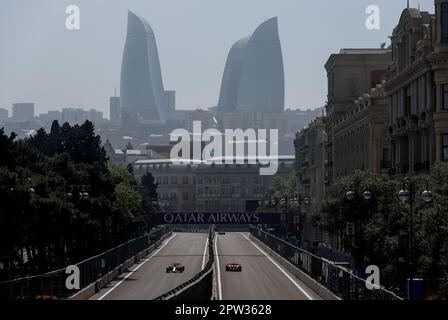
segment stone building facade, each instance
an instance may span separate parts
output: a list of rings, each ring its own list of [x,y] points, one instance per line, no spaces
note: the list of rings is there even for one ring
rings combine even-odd
[[[388,173],[391,166],[391,145],[388,133],[388,125],[389,121],[388,114],[389,108],[388,99],[385,95],[384,89],[381,85],[377,85],[376,88],[371,89],[370,94],[364,94],[355,101],[356,109],[345,114],[344,117],[336,121],[334,125],[334,177],[337,179],[350,174],[357,170],[365,171],[369,171],[377,174]]]
[[[310,123],[308,127],[298,132],[294,141],[296,156],[297,189],[299,194],[309,198],[309,204],[303,203],[301,212],[305,213],[305,221],[302,221],[303,227],[302,236],[304,241],[310,242],[319,238],[318,231],[314,227],[312,219],[313,215],[320,210],[320,205],[325,193],[326,177],[325,167],[327,162],[325,148],[327,136],[325,131],[327,118],[323,116],[317,118]]]
[[[294,155],[289,156],[279,156],[278,171],[276,175],[269,176],[261,176],[259,170],[259,164],[250,164],[246,162],[242,164],[205,164],[201,163],[193,164],[173,164],[170,159],[156,159],[140,160],[133,163],[134,175],[139,183],[142,176],[149,172],[153,175],[157,184],[158,200],[162,210],[173,211],[222,212],[232,212],[255,211],[260,203],[265,197],[269,190],[271,182],[274,176],[280,176],[286,179],[294,169]]]
[[[395,174],[411,174],[429,170],[433,164],[443,161],[448,161],[448,0],[435,0],[435,14],[430,14],[414,8],[409,8],[404,10],[397,26],[394,30],[391,38],[392,42],[393,59],[388,70],[385,88],[390,98],[390,126],[389,130],[393,147],[393,169]]]
[[[330,184],[335,178],[336,155],[341,151],[336,149],[335,143],[336,135],[336,122],[346,117],[346,114],[355,110],[359,107],[354,102],[362,95],[369,92],[384,80],[386,70],[391,60],[391,50],[380,48],[378,49],[341,49],[339,54],[332,54],[329,58],[325,65],[328,81],[328,92],[326,110],[328,119],[327,128],[328,141],[326,147],[328,160],[326,172]]]

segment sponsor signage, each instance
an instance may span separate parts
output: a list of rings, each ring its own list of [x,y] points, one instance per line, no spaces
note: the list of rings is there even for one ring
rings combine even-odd
[[[238,224],[236,225],[245,224],[282,224],[282,213],[276,213],[270,212],[266,213],[260,212],[189,212],[161,212],[159,213],[154,213],[151,218],[151,222],[154,224]]]

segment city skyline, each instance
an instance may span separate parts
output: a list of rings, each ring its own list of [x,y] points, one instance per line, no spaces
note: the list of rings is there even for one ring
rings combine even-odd
[[[202,1],[194,1],[187,4],[176,1],[174,8],[172,3],[131,1],[125,4],[109,3],[102,1],[62,1],[56,4],[47,1],[33,2],[24,0],[13,2],[1,2],[0,39],[5,48],[0,54],[0,66],[3,71],[0,77],[0,107],[10,110],[13,102],[35,102],[37,114],[64,107],[94,107],[108,115],[108,100],[120,83],[120,64],[125,40],[127,11],[131,10],[144,17],[154,29],[158,42],[164,86],[177,91],[177,109],[209,108],[217,105],[226,56],[235,40],[250,33],[262,22],[274,16],[278,16],[285,67],[285,108],[315,108],[324,105],[326,80],[322,65],[328,55],[338,51],[340,47],[378,47],[386,40],[407,2],[390,4],[385,0],[376,2],[381,10],[381,27],[379,31],[369,31],[364,26],[368,1],[356,1],[350,6],[341,6],[328,1],[303,5],[294,1],[286,1],[279,5],[271,1],[247,1],[235,11],[233,2],[210,5]],[[78,5],[81,11],[81,29],[74,31],[65,30],[65,8],[70,4]],[[422,10],[433,11],[431,0],[419,2]],[[97,17],[103,11],[107,17],[98,23]],[[347,31],[354,35],[349,41],[344,35]],[[16,27],[11,30],[6,27],[14,21]],[[418,3],[411,1],[409,5],[417,7]],[[19,50],[27,47],[33,50]],[[194,69],[200,72],[187,72]],[[38,58],[41,63],[34,63]]]
[[[448,0],[426,0],[424,5],[413,0],[394,2],[362,0],[303,2],[264,0],[227,1],[131,0],[127,3],[108,0],[61,0],[56,4],[48,0],[18,0],[0,8],[0,166],[0,300],[12,301],[111,300],[170,300],[183,306],[164,310],[175,316],[218,315],[273,316],[280,310],[270,302],[306,300],[349,301],[387,301],[448,300]],[[60,29],[53,28],[53,18],[59,17],[67,17]],[[122,11],[127,13],[126,25],[121,24]],[[42,110],[57,105],[60,111]]]

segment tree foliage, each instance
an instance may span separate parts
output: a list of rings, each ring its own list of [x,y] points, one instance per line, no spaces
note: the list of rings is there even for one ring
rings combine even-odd
[[[369,264],[378,265],[382,271],[382,284],[390,288],[401,288],[403,296],[406,278],[409,271],[407,263],[400,262],[399,258],[403,256],[403,249],[399,242],[400,231],[408,231],[411,217],[409,204],[398,199],[398,192],[402,187],[402,179],[392,179],[387,176],[381,176],[363,172],[356,172],[351,175],[336,181],[328,190],[321,207],[321,212],[315,218],[315,223],[323,229],[334,235],[339,234],[346,240],[347,234],[347,223],[355,223],[358,227],[357,235],[355,239],[356,247],[352,247],[350,242],[344,241],[342,249],[364,258],[364,266],[357,266],[361,268]],[[418,176],[411,178],[417,182],[418,189],[413,217],[414,227],[414,247],[415,267],[417,276],[426,279],[428,290],[437,291],[443,295],[443,289],[439,284],[447,283],[448,273],[448,164],[439,164],[432,169],[430,176],[424,177],[430,181],[430,187],[434,195],[433,200],[429,203],[424,202],[419,195],[426,187]],[[351,201],[347,200],[346,194],[348,190],[356,191],[357,196]],[[367,190],[372,193],[372,199],[366,200],[362,197],[362,193]]]
[[[44,129],[38,130],[36,135],[25,140],[16,140],[16,135],[6,136],[3,129],[0,130],[0,261],[4,266],[0,270],[0,281],[7,279],[44,272],[78,262],[131,238],[142,234],[146,229],[143,217],[145,213],[142,206],[140,193],[134,189],[136,183],[134,177],[128,170],[108,164],[99,136],[95,134],[93,124],[87,120],[84,124],[71,126],[66,122],[62,127],[54,121],[48,134]]]

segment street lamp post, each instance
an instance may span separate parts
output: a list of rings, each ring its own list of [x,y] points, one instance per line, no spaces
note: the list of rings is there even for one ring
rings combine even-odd
[[[66,195],[69,200],[70,201],[74,203],[79,203],[80,206],[83,201],[84,201],[88,200],[90,195],[86,191],[86,186],[84,185],[70,185],[69,187],[69,191],[66,192]],[[82,236],[81,231],[81,221],[80,210],[79,207],[77,211],[76,209],[77,217],[75,225],[75,231],[77,232],[77,236],[80,237]],[[79,243],[77,243],[77,249],[79,257],[81,257],[82,256],[80,252],[81,249]]]
[[[364,262],[364,253],[361,258],[359,250],[362,250],[362,244],[363,230],[361,221],[361,217],[359,215],[358,204],[359,206],[359,200],[361,197],[366,201],[370,201],[373,196],[371,191],[369,191],[367,187],[361,195],[358,190],[360,185],[352,182],[352,188],[347,192],[345,196],[347,200],[355,203],[355,218],[354,216],[355,224],[355,238],[356,254],[355,258],[356,262],[356,267],[360,267]],[[358,229],[358,235],[359,243],[357,243],[356,238],[356,229]]]
[[[294,219],[294,223],[297,223],[298,231],[297,229],[298,242],[300,248],[302,243],[301,227],[300,216],[302,212],[302,203],[309,204],[310,200],[309,196],[298,194],[296,194],[294,198],[291,199],[291,202],[298,205],[298,212],[297,219],[298,220]]]
[[[414,256],[413,252],[414,248],[414,230],[413,215],[414,205],[417,199],[416,195],[419,182],[424,182],[425,186],[425,190],[420,194],[421,198],[424,202],[430,202],[433,196],[431,191],[429,191],[429,181],[422,177],[412,179],[406,176],[403,181],[403,188],[399,191],[398,196],[402,202],[409,202],[410,211],[409,222],[409,259],[408,263],[409,269],[409,292],[408,297],[411,301],[414,293],[413,291],[414,273]]]
[[[288,229],[288,205],[289,197],[286,195],[285,195],[280,198],[280,204],[282,207],[283,214],[284,220],[284,237],[285,241],[287,241]]]
[[[304,195],[296,194],[295,196],[283,195],[279,197],[269,198],[259,203],[264,203],[265,207],[270,208],[274,208],[279,206],[280,204],[282,211],[284,225],[283,226],[283,231],[285,240],[287,240],[288,232],[289,228],[288,227],[289,218],[288,205],[291,204],[297,204],[299,209],[299,216],[301,212],[301,207],[302,203],[309,204],[309,197]],[[298,241],[300,241],[301,236],[299,230],[299,237]],[[296,221],[295,216],[294,217],[294,221]]]

